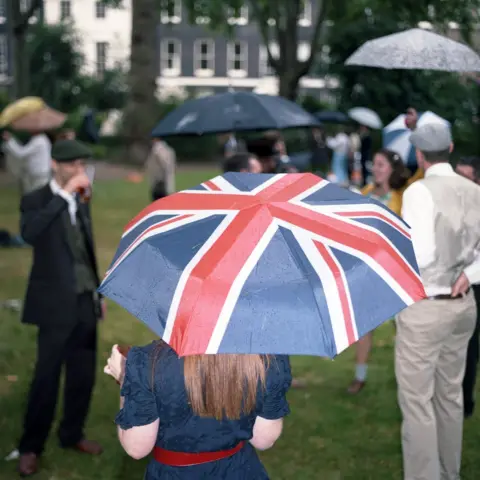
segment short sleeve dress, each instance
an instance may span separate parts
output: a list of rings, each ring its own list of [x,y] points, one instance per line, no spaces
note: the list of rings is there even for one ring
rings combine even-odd
[[[292,381],[289,357],[281,355],[273,356],[267,372],[266,389],[259,389],[255,411],[236,420],[227,420],[219,421],[213,418],[202,418],[194,414],[189,405],[187,393],[184,385],[183,362],[170,347],[164,346],[158,350],[154,343],[144,347],[133,347],[127,356],[125,378],[121,393],[124,398],[124,406],[116,416],[116,423],[123,429],[147,425],[160,418],[160,423],[156,446],[169,450],[190,453],[226,450],[235,447],[240,441],[246,441],[245,447],[233,456],[217,461],[194,466],[174,467],[161,464],[152,459],[147,468],[145,480],[187,480],[210,479],[247,480],[268,480],[268,476],[253,447],[248,441],[252,436],[254,423],[257,416],[272,420],[281,418],[290,413],[286,395]],[[152,371],[153,361],[155,365]]]

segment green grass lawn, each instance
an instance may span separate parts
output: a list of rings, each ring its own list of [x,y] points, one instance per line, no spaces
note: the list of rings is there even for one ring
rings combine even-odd
[[[374,355],[371,363],[368,387],[357,397],[346,396],[345,390],[352,376],[353,352],[348,350],[334,361],[309,357],[294,357],[292,362],[295,375],[306,378],[310,385],[304,390],[292,390],[289,395],[292,413],[286,421],[283,436],[272,450],[261,454],[273,480],[329,480],[352,479],[392,480],[401,479],[401,455],[399,439],[400,417],[396,402],[396,392],[393,368],[393,326],[387,323],[376,335]],[[144,344],[153,340],[153,333],[111,301],[108,305],[108,318],[100,325],[100,336],[97,382],[87,429],[88,437],[102,442],[106,451],[101,457],[92,458],[58,448],[54,429],[42,460],[43,469],[35,478],[39,480],[133,480],[142,478],[145,461],[136,462],[125,455],[117,441],[113,420],[118,406],[118,388],[113,380],[102,373],[104,362],[113,343]],[[16,463],[2,460],[14,447],[20,434],[25,401],[35,356],[35,327],[20,325],[18,313],[0,310],[0,480],[14,479]],[[123,227],[148,201],[147,187],[143,184],[132,184],[120,181],[98,183],[94,192],[93,211],[98,254],[102,271],[106,269],[113,255]],[[31,260],[30,249],[0,250],[0,301],[11,298],[22,298]],[[463,480],[480,479],[480,422],[477,417],[466,422],[463,462]],[[18,228],[18,194],[14,188],[3,187],[0,191],[0,226],[15,232]],[[214,172],[180,174],[178,181],[179,189],[192,186],[212,176]]]

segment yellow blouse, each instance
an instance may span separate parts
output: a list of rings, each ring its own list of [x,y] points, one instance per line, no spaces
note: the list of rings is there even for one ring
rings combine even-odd
[[[417,180],[424,178],[424,171],[419,168],[412,177],[410,177],[407,183],[403,188],[396,190],[392,190],[390,198],[387,207],[399,216],[401,216],[403,194],[407,187]],[[370,195],[375,188],[375,184],[368,184],[360,191],[364,195]]]

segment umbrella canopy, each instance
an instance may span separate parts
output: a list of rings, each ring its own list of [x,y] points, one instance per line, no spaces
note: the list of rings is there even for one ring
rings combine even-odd
[[[321,111],[316,113],[315,112],[315,117],[321,122],[325,123],[344,124],[350,123],[350,118],[345,114],[341,112],[337,111]]]
[[[383,123],[377,113],[370,109],[362,107],[357,107],[349,110],[348,113],[349,117],[358,123],[367,127],[374,129],[380,129],[383,127]]]
[[[180,355],[227,353],[308,354],[332,357],[412,303],[425,297],[425,292],[419,275],[407,225],[379,202],[338,187],[312,174],[263,174],[227,173],[193,188],[159,200],[146,208],[127,225],[112,263],[98,291],[122,306],[145,323]]]
[[[0,116],[0,129],[10,125],[13,122],[26,115],[30,113],[39,111],[46,107],[45,102],[39,97],[24,97],[12,103],[5,108],[2,112]]]
[[[383,129],[383,147],[391,150],[399,154],[406,165],[413,167],[417,165],[415,150],[410,141],[411,130],[406,127],[406,115],[400,115]],[[434,123],[446,124],[450,126],[449,122],[441,117],[430,111],[418,114],[417,128],[427,124]]]
[[[420,28],[417,28],[378,38],[367,42],[358,49],[346,60],[345,64],[391,69],[424,69],[457,72],[469,72],[480,71],[480,57],[472,49],[465,45],[448,38]]]
[[[257,94],[248,92],[229,92],[187,101],[179,107],[165,116],[152,132],[153,137],[162,137],[176,135],[197,135],[230,132],[264,130],[276,130],[288,128],[318,126],[318,120],[298,105],[284,98],[275,96]]]
[[[41,131],[46,131],[56,129],[60,127],[64,124],[67,117],[66,115],[47,106],[37,111],[26,114],[12,122],[11,125],[14,129],[32,132]]]

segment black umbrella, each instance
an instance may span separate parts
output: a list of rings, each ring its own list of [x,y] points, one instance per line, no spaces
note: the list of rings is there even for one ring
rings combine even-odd
[[[167,115],[153,130],[152,136],[159,137],[178,135],[197,135],[230,132],[265,130],[277,130],[289,128],[296,128],[320,126],[317,119],[298,105],[282,97],[273,96],[244,92],[229,92],[188,101]]]
[[[351,119],[345,114],[339,111],[321,111],[314,114],[317,119],[321,122],[326,123],[342,124],[346,124],[351,123]]]

